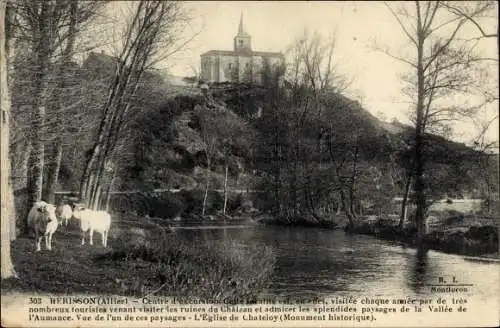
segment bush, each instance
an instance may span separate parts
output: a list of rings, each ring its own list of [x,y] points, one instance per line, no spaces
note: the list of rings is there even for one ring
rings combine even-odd
[[[185,209],[186,205],[183,198],[177,194],[169,193],[163,193],[159,194],[150,196],[150,203],[149,216],[154,217],[158,217],[167,219],[171,219],[176,217],[180,215]]]
[[[160,193],[143,193],[120,195],[113,195],[110,204],[111,211],[124,213],[129,212],[133,212],[140,216],[148,215],[152,217],[158,217],[166,219],[172,219],[178,216],[186,217],[192,214],[201,214],[204,195],[204,190],[198,189],[192,190],[182,190],[177,193],[166,192]],[[216,214],[223,209],[224,197],[222,193],[213,191],[209,191],[207,199],[206,215]],[[228,214],[240,208],[243,196],[230,193],[227,205]]]
[[[136,277],[128,283],[126,290],[145,294],[153,292],[157,295],[165,295],[183,298],[199,298],[241,303],[254,301],[261,289],[266,286],[273,271],[275,262],[275,257],[271,249],[261,246],[249,247],[226,241],[189,244],[170,234],[168,239],[157,231],[153,234],[150,230],[148,237],[139,239],[123,238],[116,242],[117,246],[111,252],[101,255],[97,260],[109,260],[136,266],[139,262],[148,264],[151,270],[151,277],[148,282],[142,277]]]

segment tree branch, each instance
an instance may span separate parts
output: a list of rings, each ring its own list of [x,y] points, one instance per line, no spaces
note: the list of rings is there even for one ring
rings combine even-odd
[[[411,41],[417,46],[418,44],[416,40],[409,32],[406,27],[402,22],[399,17],[394,11],[387,3],[388,2],[384,1],[385,6],[389,9],[394,18],[395,18],[405,34],[409,39]]]

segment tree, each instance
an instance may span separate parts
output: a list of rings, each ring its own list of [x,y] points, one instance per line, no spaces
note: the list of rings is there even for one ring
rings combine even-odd
[[[470,92],[474,82],[474,64],[477,60],[474,55],[473,48],[460,40],[458,36],[460,31],[469,19],[465,17],[450,17],[450,13],[440,1],[417,1],[413,4],[402,4],[396,12],[388,3],[386,6],[396,20],[412,48],[412,56],[396,56],[385,50],[384,52],[393,58],[408,65],[412,71],[403,79],[408,83],[404,93],[413,101],[414,109],[413,122],[415,131],[412,145],[413,159],[408,167],[409,175],[414,176],[414,185],[416,208],[415,218],[420,239],[425,233],[425,220],[427,207],[425,191],[426,187],[424,178],[426,159],[424,154],[429,140],[427,134],[431,131],[435,132],[447,127],[446,123],[465,115],[471,115],[474,111],[474,105],[469,104],[461,105],[456,100],[460,99],[457,95]],[[477,7],[468,15],[472,18],[476,17],[488,9],[489,5],[478,3]]]
[[[477,119],[476,122],[479,132],[477,136],[475,136],[472,144],[472,148],[477,151],[473,165],[473,172],[477,172],[479,178],[476,182],[480,190],[481,196],[485,201],[485,212],[489,214],[492,209],[492,202],[494,198],[495,191],[498,192],[498,181],[499,177],[498,172],[498,154],[495,154],[499,146],[498,141],[489,141],[486,134],[494,121],[498,120],[498,114],[489,120],[483,120]]]
[[[51,86],[57,91],[52,91],[48,101],[48,120],[52,120],[52,124],[48,124],[50,131],[56,136],[52,136],[54,143],[52,154],[52,162],[49,166],[48,173],[43,194],[45,199],[49,202],[53,203],[55,199],[55,191],[58,180],[59,173],[63,156],[63,138],[68,135],[67,131],[73,122],[74,117],[70,115],[66,115],[68,107],[75,106],[75,100],[70,97],[70,93],[75,93],[75,89],[80,90],[83,83],[75,83],[75,76],[82,77],[78,75],[78,69],[72,61],[76,46],[77,38],[84,29],[86,23],[90,22],[96,16],[98,12],[106,3],[105,1],[96,1],[82,2],[72,1],[68,9],[68,24],[67,29],[58,31],[60,35],[59,38],[66,41],[60,45],[61,50],[54,62],[55,72],[55,85]]]
[[[475,6],[465,3],[447,1],[443,2],[443,6],[456,16],[467,19],[467,21],[473,25],[479,33],[479,36],[474,39],[489,38],[497,38],[497,51],[499,46],[498,42],[499,30],[500,28],[497,23],[497,29],[495,33],[485,28],[484,24],[481,22],[482,18],[492,18],[497,20],[499,16],[495,15],[498,9],[497,7],[496,9],[497,3],[493,1],[484,1],[480,4],[475,4]],[[488,14],[493,14],[492,16],[488,17]],[[498,61],[497,57],[496,59],[492,59]],[[478,13],[478,8],[480,10]]]
[[[223,214],[226,215],[228,196],[229,189],[228,182],[228,176],[230,160],[232,151],[237,150],[242,153],[249,154],[251,151],[254,138],[253,130],[235,114],[231,111],[226,111],[224,117],[220,120],[218,120],[219,129],[217,130],[219,143],[223,153],[225,170],[224,188],[224,195]]]
[[[149,68],[157,61],[165,59],[178,49],[174,49],[177,39],[177,30],[179,23],[185,22],[180,3],[171,1],[142,1],[137,4],[132,4],[133,8],[131,16],[123,34],[123,44],[119,55],[116,61],[116,69],[114,77],[109,89],[108,97],[102,107],[103,116],[99,125],[97,137],[92,147],[81,179],[80,192],[82,199],[91,207],[97,207],[98,191],[101,187],[107,161],[111,155],[119,139],[121,130],[126,121],[131,108],[132,102],[144,73]]]
[[[264,109],[261,125],[265,134],[262,152],[272,154],[272,168],[271,173],[276,215],[289,221],[306,217],[312,221],[322,222],[322,214],[329,208],[335,195],[339,196],[351,224],[354,220],[354,208],[357,203],[356,194],[356,183],[359,173],[360,147],[356,122],[346,122],[340,113],[351,115],[351,110],[359,105],[342,96],[349,84],[346,78],[337,72],[335,57],[335,37],[325,38],[318,33],[306,31],[292,44],[286,54],[288,58],[286,70],[274,72],[270,64],[264,61],[263,74],[263,83],[267,89],[266,102],[269,107]]]
[[[207,168],[206,177],[206,182],[202,208],[202,215],[204,216],[206,211],[206,207],[210,185],[210,173],[213,161],[219,146],[218,134],[219,124],[219,113],[214,110],[212,111],[205,110],[202,106],[197,107],[197,116],[200,126],[200,132],[204,145],[204,150]]]
[[[0,33],[3,37],[0,40],[0,107],[1,113],[0,122],[1,126],[0,130],[1,135],[0,150],[1,178],[0,182],[1,212],[0,218],[1,222],[1,280],[17,276],[12,262],[11,254],[12,222],[11,217],[15,216],[14,211],[13,198],[10,177],[11,171],[9,155],[9,130],[10,108],[9,88],[7,76],[8,68],[7,62],[8,56],[6,49],[7,39],[7,30],[6,25],[7,19],[6,14],[7,0],[0,0]]]
[[[55,89],[62,89],[64,82],[54,83],[54,81],[62,81],[62,73],[69,66],[76,34],[79,29],[94,13],[94,9],[102,5],[94,1],[80,3],[64,0],[53,0],[40,2],[26,1],[12,2],[16,12],[16,18],[13,22],[13,27],[16,32],[16,40],[19,52],[26,51],[21,67],[26,69],[25,73],[29,82],[27,90],[22,91],[25,101],[30,105],[22,108],[28,109],[23,120],[28,127],[24,132],[28,141],[26,149],[27,169],[27,188],[28,198],[24,218],[34,202],[41,200],[43,196],[44,173],[46,164],[46,145],[54,137],[49,126],[59,119],[65,108],[51,108],[51,99],[56,93],[60,98],[62,94]],[[53,176],[57,176],[59,160],[57,158]],[[49,190],[53,190],[56,178],[49,182]],[[62,156],[60,147],[56,147],[57,151],[56,158]],[[23,229],[27,233],[27,224],[24,219]],[[61,122],[57,122],[54,126],[62,126]]]

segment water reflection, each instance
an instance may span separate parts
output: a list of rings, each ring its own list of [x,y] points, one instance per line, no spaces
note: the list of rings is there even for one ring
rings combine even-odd
[[[419,247],[416,252],[413,267],[410,272],[410,276],[408,280],[410,288],[417,294],[421,294],[426,287],[425,286],[428,282],[427,270],[428,268],[428,249],[423,247]]]
[[[498,291],[498,264],[488,264],[465,261],[462,257],[421,249],[417,250],[363,235],[347,235],[341,231],[332,231],[326,229],[248,226],[236,228],[196,229],[177,230],[179,234],[191,242],[213,241],[218,242],[225,240],[240,245],[271,247],[276,255],[277,262],[267,294],[289,297],[357,295],[393,295],[430,294],[430,288],[424,285],[437,284],[439,276],[454,275],[467,282],[475,284],[473,293],[486,296]],[[494,288],[490,287],[492,281],[496,281]]]

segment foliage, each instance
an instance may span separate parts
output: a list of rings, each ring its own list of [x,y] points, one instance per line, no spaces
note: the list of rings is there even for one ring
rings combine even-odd
[[[412,158],[407,168],[407,185],[413,179],[414,185],[416,212],[419,234],[422,239],[425,230],[425,222],[429,196],[428,173],[426,151],[430,144],[429,133],[450,134],[449,122],[465,117],[473,116],[483,104],[472,101],[464,101],[464,96],[471,99],[478,95],[477,89],[478,74],[482,60],[475,44],[469,42],[462,31],[468,22],[473,22],[493,8],[492,3],[485,2],[466,5],[468,14],[462,15],[451,9],[449,3],[437,1],[416,2],[399,4],[397,9],[386,3],[386,6],[398,24],[401,31],[408,42],[410,51],[403,55],[396,55],[384,49],[380,49],[391,57],[408,66],[410,70],[402,79],[405,83],[402,91],[410,101],[412,108],[410,117],[414,126],[414,137],[411,141]],[[403,205],[409,193],[405,193]],[[402,214],[401,223],[405,219]]]
[[[264,247],[249,247],[226,241],[218,242],[188,243],[178,239],[174,234],[164,238],[152,239],[151,236],[145,240],[123,241],[112,252],[99,257],[99,260],[109,260],[121,262],[131,266],[140,261],[150,264],[153,274],[149,282],[138,277],[134,280],[141,280],[140,283],[151,289],[155,288],[156,295],[164,295],[188,298],[199,298],[219,300],[229,302],[251,302],[257,297],[259,290],[266,286],[274,267],[275,259],[271,249]],[[138,288],[146,293],[145,288]],[[132,281],[129,285],[136,285]]]
[[[229,301],[251,301],[266,286],[273,271],[276,259],[272,250],[265,247],[246,247],[226,241],[191,243],[183,241],[173,233],[165,235],[166,228],[129,214],[116,222],[110,234],[108,250],[98,246],[90,247],[83,247],[74,241],[78,240],[79,232],[76,224],[71,224],[68,230],[58,235],[53,252],[33,252],[33,239],[21,238],[13,242],[13,260],[20,278],[13,281],[2,281],[2,289],[33,292],[63,293],[68,294],[92,292],[107,295],[133,295],[137,296],[160,295],[214,299]]]
[[[179,213],[202,212],[201,204],[206,201],[206,211],[214,214],[221,206],[220,195],[211,189],[225,189],[229,195],[229,210],[234,208],[231,198],[231,188],[265,190],[259,200],[259,206],[288,219],[307,218],[317,222],[328,219],[342,211],[349,211],[352,216],[385,211],[392,198],[405,193],[408,169],[412,164],[415,128],[400,124],[381,122],[355,101],[346,96],[349,79],[338,72],[339,63],[335,61],[335,37],[305,30],[285,52],[286,62],[282,65],[264,61],[261,73],[263,85],[247,83],[227,83],[211,86],[206,94],[188,86],[174,89],[164,82],[157,70],[146,67],[159,56],[150,56],[134,90],[128,90],[121,105],[113,107],[117,115],[125,113],[117,123],[102,174],[102,193],[111,190],[137,191],[149,200],[131,198],[129,202],[136,211],[171,218]],[[78,190],[99,136],[99,126],[103,119],[110,85],[115,81],[120,59],[105,53],[91,52],[81,65],[71,62],[66,72],[60,72],[61,60],[53,60],[54,70],[47,73],[49,96],[45,101],[53,114],[46,116],[43,135],[46,154],[43,180],[48,182],[59,143],[54,138],[61,137],[63,154],[60,164],[57,188],[65,190]],[[494,157],[484,156],[483,147],[474,153],[468,148],[432,134],[424,134],[422,153],[428,168],[425,178],[425,192],[430,200],[449,195],[479,195],[493,202],[498,193]],[[25,43],[19,42],[13,63],[13,111],[15,115],[11,152],[14,172],[14,185],[18,195],[26,190],[27,161],[30,154],[31,114],[23,110],[25,104],[33,101],[31,56]],[[156,197],[149,193],[153,190],[185,188],[188,196]],[[467,59],[455,48],[441,58],[439,65],[453,64],[453,58],[461,62]],[[58,92],[58,74],[65,76],[64,92]],[[468,82],[459,74],[443,78]],[[23,197],[16,198],[19,208],[25,208]],[[203,200],[201,189],[207,190],[207,200]],[[115,201],[114,209],[127,202]],[[164,32],[177,32],[163,25]],[[160,209],[162,201],[169,205],[164,210]],[[184,80],[194,82],[192,76]],[[185,18],[180,15],[181,26]],[[54,95],[64,94],[63,99]]]

